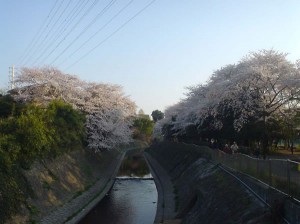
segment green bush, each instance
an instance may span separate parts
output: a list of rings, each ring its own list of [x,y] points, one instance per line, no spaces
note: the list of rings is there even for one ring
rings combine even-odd
[[[1,107],[0,114],[0,119],[2,118],[6,118],[11,116],[15,116],[16,114],[20,114],[20,112],[24,106],[23,104],[18,103],[14,101],[13,97],[9,95],[4,95],[6,96],[0,96],[0,109]]]
[[[5,220],[18,211],[21,202],[24,202],[24,195],[17,182],[17,180],[13,175],[9,175],[12,173],[3,173],[1,170],[0,175],[0,180],[1,178],[0,187],[0,223],[4,223],[4,219]]]
[[[154,124],[154,122],[148,117],[136,117],[133,121],[133,127],[134,133],[133,137],[137,139],[147,139],[151,138],[153,130]]]
[[[20,154],[19,161],[23,168],[29,168],[33,161],[37,159],[42,159],[48,157],[55,157],[67,151],[75,145],[82,144],[84,137],[84,125],[85,119],[84,115],[72,108],[72,106],[61,101],[55,100],[50,103],[46,108],[32,104],[25,106],[20,116],[13,118],[6,126],[7,133],[14,133],[17,145],[20,145]]]
[[[53,100],[48,106],[47,110],[47,114],[48,120],[53,128],[55,133],[53,137],[55,141],[55,146],[52,151],[53,155],[59,154],[64,152],[70,148],[83,142],[85,135],[85,130],[84,126],[85,120],[85,115],[78,111],[73,109],[71,105],[67,104],[60,100]]]
[[[19,146],[14,144],[15,139],[11,136],[6,136],[2,135],[0,138],[0,200],[0,223],[4,223],[4,221],[12,215],[18,212],[21,204],[25,202],[26,194],[32,195],[32,191],[30,191],[30,188],[25,179],[21,173],[17,163],[18,154],[20,150]]]
[[[3,171],[8,171],[15,165],[20,152],[20,147],[18,143],[16,141],[13,135],[0,135],[0,169]]]
[[[48,125],[47,126],[47,121],[45,118],[45,113],[42,108],[32,105],[30,105],[24,113],[19,116],[16,120],[16,129],[15,133],[17,142],[21,145],[21,150],[19,159],[23,167],[26,168],[31,165],[34,160],[45,157],[49,152],[54,142],[53,136],[55,132],[54,128]]]
[[[25,203],[26,196],[33,196],[33,193],[25,177],[22,175],[21,168],[29,169],[32,164],[35,160],[54,157],[67,151],[71,148],[77,145],[81,145],[85,139],[85,131],[84,127],[85,115],[72,108],[73,107],[59,100],[53,101],[46,106],[33,104],[24,105],[15,102],[10,96],[0,97],[0,105],[1,109],[0,114],[0,180],[0,223],[4,223],[5,220],[18,211],[21,205]]]

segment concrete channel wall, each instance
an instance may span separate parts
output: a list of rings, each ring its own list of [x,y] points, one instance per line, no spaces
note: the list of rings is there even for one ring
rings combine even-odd
[[[172,219],[176,216],[175,207],[175,196],[172,182],[170,177],[168,173],[164,169],[152,156],[145,152],[144,157],[147,163],[156,185],[158,196],[157,208],[155,220],[155,223],[160,223],[164,221],[164,220],[168,220]]]
[[[77,223],[93,209],[103,198],[109,191],[112,187],[115,181],[115,177],[116,177],[122,161],[126,153],[127,152],[123,152],[111,163],[110,167],[107,167],[101,178],[88,190],[84,192],[79,196],[70,201],[54,211],[47,216],[42,219],[41,222],[43,224],[57,224],[61,223],[73,224]]]
[[[109,174],[101,180],[99,180],[91,190],[87,192],[85,192],[86,198],[79,199],[78,203],[77,204],[89,202],[85,207],[82,207],[76,215],[69,221],[65,223],[69,224],[73,224],[77,223],[89,213],[104,197],[110,190],[113,186],[118,172],[121,164],[126,153],[127,152],[123,152],[118,158],[115,162],[115,166],[114,169],[112,169],[110,174]],[[99,189],[101,189],[100,193]]]
[[[262,189],[266,187],[240,174],[232,175],[225,171],[219,164],[215,164],[210,161],[209,156],[201,147],[197,147],[190,145],[185,145],[180,143],[164,142],[152,146],[146,150],[145,157],[149,165],[157,186],[158,192],[158,205],[155,223],[186,223],[190,224],[197,223],[299,223],[299,206],[278,193],[272,193],[272,189]],[[250,186],[254,193],[243,185],[238,179]],[[258,195],[268,201],[270,206],[260,200]]]

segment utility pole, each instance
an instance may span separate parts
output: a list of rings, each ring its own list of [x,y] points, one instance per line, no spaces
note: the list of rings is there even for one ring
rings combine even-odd
[[[14,89],[15,85],[14,80],[14,65],[11,66],[13,67],[9,67],[9,73],[10,87],[12,89]]]

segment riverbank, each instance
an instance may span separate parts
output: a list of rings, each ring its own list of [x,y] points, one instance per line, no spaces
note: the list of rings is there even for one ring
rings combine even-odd
[[[101,172],[101,176],[88,190],[83,192],[77,197],[68,202],[61,207],[45,217],[41,221],[42,224],[65,223],[69,224],[73,224],[77,223],[100,201],[107,194],[114,184],[115,178],[119,169],[121,163],[125,154],[125,152],[119,154],[114,158],[111,161],[106,167],[102,167],[102,169],[97,171]]]
[[[24,171],[24,175],[34,195],[29,196],[19,213],[6,222],[8,224],[35,223],[55,224],[70,223],[76,223],[98,203],[112,187],[120,165],[126,151],[125,148],[121,151],[116,150],[106,151],[100,154],[96,154],[82,149],[77,149],[54,159],[35,163],[30,170]],[[141,144],[134,144],[130,148],[143,147]]]
[[[207,160],[208,156],[200,149],[178,143],[165,142],[151,146],[146,153],[146,157],[154,174],[155,180],[162,189],[163,194],[163,198],[159,197],[162,201],[158,203],[158,207],[156,223],[185,223],[191,224],[195,223],[276,223],[276,217],[272,216],[270,210],[254,196],[234,178],[225,172],[216,165]],[[165,208],[172,208],[173,211],[167,213]],[[168,192],[168,197],[165,192]],[[168,202],[171,203],[170,207]]]
[[[151,173],[154,179],[156,185],[158,196],[157,206],[155,219],[155,223],[160,223],[164,221],[173,219],[176,215],[175,208],[175,200],[174,187],[172,183],[171,179],[169,175],[163,167],[159,164],[157,160],[152,157],[149,153],[144,153],[144,156],[147,163],[149,167]]]

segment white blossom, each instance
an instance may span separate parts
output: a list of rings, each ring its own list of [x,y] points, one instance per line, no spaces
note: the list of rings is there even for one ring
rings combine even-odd
[[[87,119],[86,124],[89,148],[99,151],[99,149],[110,149],[116,147],[117,145],[129,143],[131,140],[131,132],[129,128],[131,124],[131,118],[134,114],[136,109],[135,103],[130,100],[123,92],[121,86],[108,84],[87,82],[81,80],[75,76],[64,74],[60,71],[54,68],[48,67],[42,68],[22,68],[21,72],[16,78],[16,88],[11,91],[17,100],[24,101],[28,101],[49,102],[50,100],[59,98],[76,108],[87,114]]]
[[[187,88],[189,91],[186,98],[182,100],[177,104],[168,108],[165,112],[165,119],[160,123],[166,123],[174,125],[173,130],[178,132],[183,131],[185,127],[191,123],[200,125],[208,116],[213,118],[211,126],[219,130],[222,126],[222,119],[228,110],[232,111],[234,115],[233,127],[238,131],[247,123],[250,118],[263,119],[267,120],[280,114],[285,113],[286,109],[292,105],[296,108],[299,108],[300,92],[300,71],[299,60],[294,64],[290,63],[286,58],[286,54],[277,52],[273,50],[262,50],[262,51],[251,53],[245,57],[237,65],[228,65],[214,72],[207,83],[204,85],[199,85]],[[176,120],[170,118],[176,117]]]

